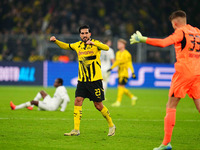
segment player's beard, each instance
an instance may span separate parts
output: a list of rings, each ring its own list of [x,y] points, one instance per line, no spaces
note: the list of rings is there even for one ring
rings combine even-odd
[[[81,40],[85,43],[90,39],[86,37],[85,37]]]

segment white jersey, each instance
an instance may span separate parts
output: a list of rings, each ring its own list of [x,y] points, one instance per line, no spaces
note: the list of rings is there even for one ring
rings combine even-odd
[[[69,96],[68,96],[66,88],[64,86],[61,86],[57,87],[53,97],[52,99],[48,94],[43,101],[44,102],[46,106],[43,106],[42,103],[38,106],[42,106],[43,107],[42,109],[53,111],[59,109],[57,108],[61,107],[60,111],[64,111],[67,105],[67,104],[70,100]]]
[[[111,60],[114,59],[115,54],[114,56],[114,50],[111,48],[110,47],[108,51],[103,51],[102,49],[100,58],[101,60],[101,68],[102,72],[106,72],[107,70],[111,68]]]

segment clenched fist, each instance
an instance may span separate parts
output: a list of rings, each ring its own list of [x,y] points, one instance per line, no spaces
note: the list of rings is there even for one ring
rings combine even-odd
[[[94,42],[93,42],[89,40],[85,43],[88,45],[94,45]]]
[[[55,36],[51,36],[53,37],[50,37],[50,41],[53,42],[55,42],[57,40]]]

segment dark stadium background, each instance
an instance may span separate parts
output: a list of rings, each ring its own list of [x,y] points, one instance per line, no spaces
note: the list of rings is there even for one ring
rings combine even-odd
[[[173,32],[171,25],[168,18],[171,12],[180,9],[185,10],[188,16],[188,21],[191,25],[199,27],[200,25],[199,0],[164,0],[160,1],[150,0],[125,0],[121,1],[111,0],[98,0],[94,1],[90,0],[58,0],[60,1],[52,0],[0,0],[0,7],[0,61],[13,61],[18,62],[23,61],[27,61],[31,62],[47,60],[52,61],[59,61],[59,55],[67,55],[70,61],[76,61],[76,54],[68,51],[62,51],[64,50],[57,51],[58,47],[48,42],[49,36],[52,35],[57,35],[58,38],[67,42],[76,42],[79,38],[77,34],[79,26],[83,24],[89,24],[92,31],[92,37],[102,40],[105,37],[110,37],[114,42],[112,47],[117,51],[116,44],[116,40],[119,38],[124,38],[128,41],[131,34],[138,30],[145,35],[152,37],[165,37]],[[149,49],[145,54],[146,59],[137,58],[137,51],[131,51],[134,62],[146,62],[169,63],[173,63],[175,59],[169,56],[170,50],[166,51],[160,51],[160,49],[153,50]],[[137,49],[136,45],[133,46],[127,45],[127,50]],[[152,58],[152,55],[156,55],[156,58]]]

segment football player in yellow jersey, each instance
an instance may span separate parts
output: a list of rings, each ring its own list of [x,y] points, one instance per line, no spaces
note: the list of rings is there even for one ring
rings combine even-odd
[[[134,71],[134,69],[132,63],[132,57],[130,53],[125,49],[126,45],[126,41],[123,39],[119,39],[117,43],[117,46],[119,50],[116,54],[116,60],[115,62],[108,71],[110,71],[114,68],[118,66],[118,90],[117,101],[111,105],[114,107],[119,107],[121,104],[123,94],[126,94],[132,101],[132,103],[130,104],[135,105],[136,103],[137,97],[132,94],[129,90],[125,88],[125,86],[128,81],[129,76],[128,75],[128,70],[130,67],[132,74],[132,78],[136,78]]]
[[[63,49],[76,51],[76,52],[78,56],[79,65],[78,78],[78,82],[75,95],[74,112],[74,128],[71,132],[63,134],[66,136],[76,136],[80,135],[80,122],[82,115],[82,105],[85,98],[89,98],[94,104],[97,110],[99,110],[107,121],[109,126],[109,131],[108,136],[114,136],[116,128],[111,119],[110,114],[107,108],[103,105],[102,101],[104,100],[104,92],[103,88],[102,83],[101,64],[100,59],[101,50],[106,50],[106,52],[109,48],[108,46],[104,44],[97,40],[91,39],[91,33],[90,28],[88,25],[84,25],[79,28],[80,37],[81,39],[82,40],[75,43],[70,44],[62,42],[58,40],[53,36],[49,40],[53,42]]]

